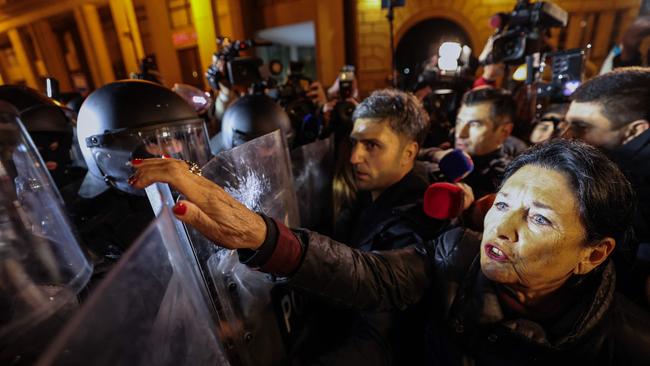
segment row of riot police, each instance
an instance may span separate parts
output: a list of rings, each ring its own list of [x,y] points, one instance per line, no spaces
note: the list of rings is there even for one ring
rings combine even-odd
[[[77,115],[57,102],[27,87],[0,86],[0,309],[0,363],[10,365],[110,365],[204,365],[269,365],[286,364],[309,332],[310,309],[304,297],[285,285],[282,280],[251,270],[240,263],[236,252],[221,248],[175,219],[171,209],[179,194],[162,183],[137,192],[128,184],[134,159],[172,157],[201,165],[203,176],[215,182],[248,207],[292,226],[315,227],[330,220],[326,214],[332,210],[306,203],[331,191],[333,145],[331,137],[289,150],[290,129],[283,111],[260,95],[243,97],[229,109],[222,123],[220,151],[212,156],[206,123],[179,94],[152,82],[131,80],[111,83],[88,95]]]

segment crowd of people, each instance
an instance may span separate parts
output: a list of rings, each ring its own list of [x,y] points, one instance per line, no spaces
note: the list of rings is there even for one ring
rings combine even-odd
[[[414,90],[380,89],[360,99],[356,79],[351,84],[343,74],[327,89],[319,82],[294,74],[282,85],[265,81],[249,88],[227,78],[228,61],[216,56],[210,74],[211,94],[181,85],[169,90],[156,79],[115,81],[96,90],[76,110],[25,86],[0,86],[0,115],[19,119],[38,155],[30,164],[46,168],[68,215],[71,227],[93,271],[81,286],[76,284],[74,308],[91,305],[121,262],[133,259],[133,243],[157,215],[148,187],[155,183],[168,183],[174,196],[173,213],[191,235],[199,235],[211,244],[203,249],[192,243],[196,262],[219,320],[213,327],[231,364],[240,365],[464,365],[577,363],[599,365],[650,365],[650,68],[642,67],[638,49],[644,21],[637,21],[626,35],[625,51],[614,59],[614,69],[583,81],[567,100],[546,104],[533,115],[521,112],[531,102],[521,95],[522,87],[490,66],[463,90],[457,90],[457,109],[430,103],[436,93],[435,84],[419,84]],[[48,324],[43,342],[28,348],[44,322],[20,314],[36,313],[37,306],[26,307],[17,281],[28,278],[39,288],[52,285],[16,274],[16,262],[27,264],[20,256],[1,265],[0,304],[4,314],[0,329],[0,358],[8,364],[32,364],[62,327]],[[237,254],[238,263],[225,271],[228,293],[235,293],[242,324],[231,324],[212,270],[227,259],[223,253]],[[10,176],[19,198],[7,201],[3,216],[22,205],[21,165],[9,162],[15,147],[2,147],[2,177]],[[240,290],[232,278],[248,273],[272,275],[246,278],[264,284],[259,292]],[[288,312],[283,293],[303,306],[301,312]],[[46,228],[32,235],[50,238]],[[24,273],[39,272],[41,268],[25,268]],[[216,177],[228,173],[234,181]]]

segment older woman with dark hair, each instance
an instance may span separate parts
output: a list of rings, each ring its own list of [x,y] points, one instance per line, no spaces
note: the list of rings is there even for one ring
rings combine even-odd
[[[214,184],[188,173],[186,163],[155,158],[138,164],[135,185],[141,188],[155,181],[170,182],[190,200],[181,202],[174,209],[178,218],[196,227],[212,240],[240,250],[240,260],[252,266],[288,277],[293,284],[321,295],[336,303],[359,309],[404,309],[421,301],[428,301],[430,312],[426,352],[431,364],[480,365],[566,364],[570,363],[608,365],[650,364],[650,324],[647,314],[615,293],[615,267],[609,259],[616,246],[625,240],[634,206],[634,196],[630,185],[616,166],[597,150],[580,142],[556,141],[530,149],[511,163],[493,206],[485,217],[483,235],[459,228],[448,232],[427,245],[385,252],[366,253],[354,250],[318,234],[301,230],[292,231],[275,221],[247,210]]]

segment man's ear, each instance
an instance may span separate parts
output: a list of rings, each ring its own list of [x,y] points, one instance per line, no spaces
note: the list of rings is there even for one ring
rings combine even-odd
[[[646,120],[637,120],[627,125],[624,134],[624,144],[630,141],[644,132],[650,128],[650,122]]]
[[[408,142],[404,148],[403,153],[403,162],[405,163],[409,163],[415,161],[416,158],[419,150],[419,144],[414,141],[410,141],[412,142]]]
[[[584,275],[600,265],[602,263],[611,255],[616,246],[616,242],[612,237],[607,237],[600,240],[597,244],[593,244],[584,249],[582,258],[574,270],[574,274]]]

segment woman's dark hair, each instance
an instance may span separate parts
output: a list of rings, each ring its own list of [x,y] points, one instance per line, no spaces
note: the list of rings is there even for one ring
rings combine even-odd
[[[555,140],[547,143],[538,145],[528,150],[519,156],[507,167],[503,181],[504,182],[521,168],[527,165],[534,165],[562,173],[569,181],[572,187],[579,206],[580,217],[586,231],[586,241],[588,245],[606,237],[611,237],[615,239],[618,245],[623,245],[631,232],[631,223],[636,201],[634,192],[629,182],[617,166],[601,152],[595,148],[582,142],[569,140]]]

